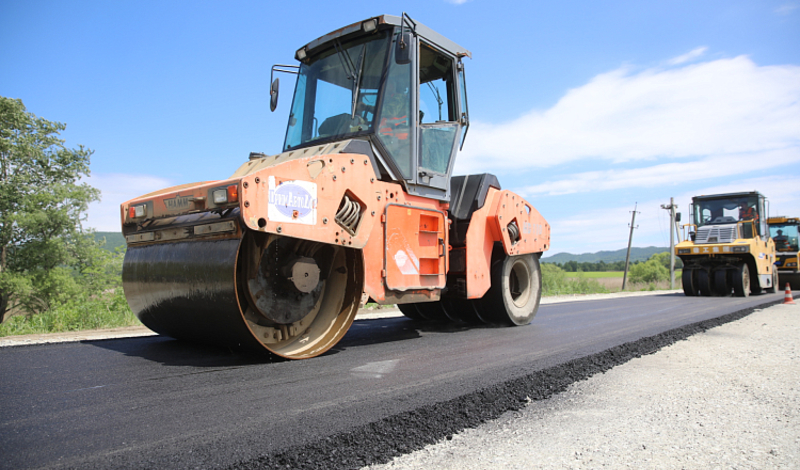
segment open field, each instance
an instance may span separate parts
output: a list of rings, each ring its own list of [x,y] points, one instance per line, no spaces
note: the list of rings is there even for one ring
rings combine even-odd
[[[566,277],[570,279],[591,279],[598,282],[602,286],[612,292],[620,291],[622,287],[623,275],[623,271],[613,271],[611,272],[594,272],[566,273]],[[663,290],[671,288],[668,280],[650,284],[636,284],[629,282],[626,290],[630,291],[645,290]],[[681,288],[681,275],[682,271],[679,269],[675,271],[675,288]]]
[[[565,277],[572,278],[589,278],[593,279],[604,278],[618,278],[622,279],[624,273],[621,271],[613,271],[605,272],[599,271],[597,272],[567,272]]]
[[[623,278],[623,271],[611,271],[603,272],[597,271],[599,272],[567,272],[565,277],[572,278],[580,278],[580,277],[596,279],[603,278]],[[680,278],[682,270],[677,268],[675,271],[676,280]]]

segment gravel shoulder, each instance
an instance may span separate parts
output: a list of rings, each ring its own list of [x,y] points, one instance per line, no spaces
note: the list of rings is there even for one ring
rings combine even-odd
[[[800,305],[777,305],[755,312],[739,320],[713,328],[661,349],[655,353],[637,358],[569,386],[566,391],[541,401],[533,401],[519,411],[509,412],[476,428],[468,429],[418,451],[397,457],[387,464],[365,467],[371,470],[440,469],[502,469],[679,468],[800,468]]]

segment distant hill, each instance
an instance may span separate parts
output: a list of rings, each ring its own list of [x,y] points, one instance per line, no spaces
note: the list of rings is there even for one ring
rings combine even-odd
[[[125,239],[121,232],[95,232],[95,239],[99,240],[105,237],[106,243],[103,248],[113,252],[118,246],[125,246]]]
[[[542,258],[540,261],[550,263],[563,263],[571,261],[582,262],[590,262],[594,263],[602,261],[607,263],[621,261],[625,261],[627,248],[614,251],[601,251],[594,253],[575,254],[567,253],[558,253],[552,256]],[[669,249],[664,247],[632,247],[630,261],[645,261],[650,258],[653,254],[669,251]]]

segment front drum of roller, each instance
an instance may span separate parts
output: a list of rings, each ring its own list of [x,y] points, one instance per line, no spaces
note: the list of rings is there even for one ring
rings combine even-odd
[[[302,359],[318,356],[334,346],[341,339],[352,324],[358,309],[363,282],[363,270],[359,251],[271,235],[256,236],[248,232],[243,239],[191,240],[128,246],[123,266],[123,287],[130,307],[143,324],[157,333],[178,339],[254,352],[268,352],[287,359]],[[297,256],[304,256],[307,265],[319,264],[322,271],[314,289],[301,285],[298,292],[292,292],[291,273],[287,273],[287,263],[296,263]],[[260,273],[276,273],[272,276],[257,275]],[[313,294],[311,303],[306,297]]]

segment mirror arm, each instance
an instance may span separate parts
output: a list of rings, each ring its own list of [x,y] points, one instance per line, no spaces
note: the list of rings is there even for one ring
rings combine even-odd
[[[270,83],[274,82],[273,81],[273,75],[275,71],[280,72],[293,74],[298,75],[300,66],[291,65],[276,64],[272,66],[270,78]],[[294,70],[284,70],[284,68],[296,69]]]
[[[405,42],[403,37],[404,29],[407,22],[412,33],[416,34],[416,22],[414,22],[406,12],[403,12],[401,16],[400,46],[403,50],[404,49],[409,46]]]
[[[300,66],[280,64],[272,65],[270,76],[270,109],[274,112],[277,107],[278,95],[278,84],[277,79],[273,79],[274,72],[290,73],[291,74],[299,75],[299,70]]]
[[[463,150],[463,146],[465,142],[469,127],[469,122],[468,99],[467,89],[465,68],[460,56],[457,64],[458,72],[461,74],[463,85],[464,90],[462,90],[464,98],[464,102],[465,110],[462,111],[462,123],[465,127],[464,133],[462,137],[462,141],[460,146],[459,151]]]

